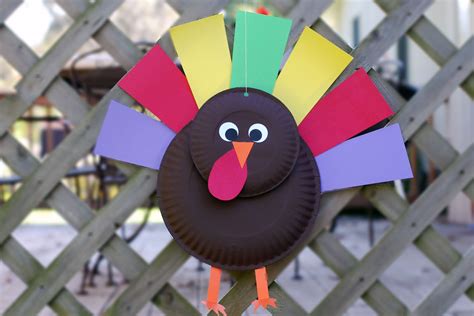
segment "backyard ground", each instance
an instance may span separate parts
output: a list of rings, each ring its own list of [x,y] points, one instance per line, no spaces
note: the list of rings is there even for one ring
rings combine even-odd
[[[432,290],[444,275],[412,245],[403,254],[381,277],[382,282],[412,309]],[[281,286],[309,312],[338,282],[338,278],[311,250],[307,249],[299,256],[301,280],[294,280],[294,262],[277,279]],[[48,265],[77,233],[70,227],[53,219],[49,223],[37,224],[24,224],[16,230],[13,235],[24,246],[44,265]],[[81,274],[77,274],[67,285],[68,289],[97,316],[125,289],[124,280],[118,271],[114,271],[114,277],[117,282],[117,286],[107,286],[107,267],[104,261],[96,281],[96,288],[87,287],[87,295],[78,295],[80,284]],[[184,296],[204,313],[204,311],[199,302],[206,296],[209,267],[204,265],[205,271],[198,272],[196,259],[191,258],[174,276],[170,281]],[[345,246],[359,259],[370,249],[367,230],[368,222],[363,218],[341,217],[338,223],[335,233]],[[149,263],[171,238],[164,225],[159,222],[159,217],[155,214],[152,220],[132,244],[133,248]],[[0,261],[0,315],[25,288],[24,284]],[[435,224],[435,229],[448,238],[459,251],[463,252],[474,243],[474,227],[439,223]],[[446,315],[463,316],[474,315],[474,303],[463,295],[451,308]],[[373,311],[360,299],[347,311],[347,315],[376,315]],[[375,240],[379,239],[390,226],[386,220],[375,220]],[[140,313],[140,315],[163,315],[159,310],[149,303]],[[230,286],[230,279],[225,275],[220,294],[226,293]],[[45,308],[40,315],[55,315],[49,308]],[[125,225],[129,234],[138,224]],[[245,315],[256,314],[250,308]],[[260,310],[259,315],[268,315]],[[136,216],[135,223],[140,216]]]

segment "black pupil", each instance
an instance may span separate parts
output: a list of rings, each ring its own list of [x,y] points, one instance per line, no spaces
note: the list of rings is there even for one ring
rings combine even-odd
[[[259,141],[262,137],[262,134],[260,130],[255,129],[249,132],[251,133],[249,135],[251,140],[255,142],[255,141]]]
[[[237,131],[233,128],[230,128],[226,130],[225,135],[228,140],[232,141],[236,140],[238,135]]]

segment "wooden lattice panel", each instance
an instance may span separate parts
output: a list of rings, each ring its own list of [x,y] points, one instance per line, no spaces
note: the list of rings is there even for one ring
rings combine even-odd
[[[444,172],[411,205],[399,196],[390,185],[360,187],[324,195],[317,224],[305,245],[317,254],[341,279],[338,284],[309,314],[273,280],[302,249],[268,268],[270,290],[281,306],[277,313],[284,315],[341,315],[360,297],[379,314],[388,315],[410,314],[432,315],[444,312],[463,294],[474,301],[474,246],[462,255],[430,225],[460,190],[474,200],[474,145],[461,154],[427,123],[428,118],[459,85],[472,98],[474,94],[474,41],[472,37],[458,50],[423,14],[431,4],[431,0],[375,0],[387,15],[356,49],[351,49],[320,17],[332,1],[278,1],[279,7],[295,22],[289,40],[289,48],[294,44],[304,25],[308,25],[353,55],[354,59],[335,84],[339,83],[357,68],[364,67],[382,92],[396,114],[390,122],[401,124],[405,139],[409,139]],[[64,286],[98,250],[131,282],[108,310],[108,314],[135,315],[149,300],[169,315],[199,315],[199,311],[167,282],[189,257],[173,240],[149,264],[114,232],[131,213],[149,197],[156,185],[156,172],[123,164],[117,164],[129,179],[118,195],[98,212],[94,212],[60,181],[64,176],[94,145],[108,102],[113,99],[132,106],[133,100],[117,87],[112,88],[96,106],[90,108],[69,84],[57,75],[69,58],[91,37],[125,69],[131,68],[143,54],[108,18],[121,4],[123,0],[99,0],[91,4],[86,0],[58,0],[59,5],[74,19],[74,23],[41,59],[2,22],[21,4],[20,0],[0,1],[0,53],[23,77],[16,87],[17,93],[0,101],[0,156],[14,172],[26,179],[22,185],[0,210],[0,258],[28,287],[6,311],[5,315],[36,315],[46,304],[61,315],[88,315],[92,314]],[[370,68],[405,33],[418,44],[441,68],[408,103]],[[358,260],[326,229],[333,219],[359,191],[394,225],[362,260]],[[9,128],[42,94],[76,126],[65,140],[41,163],[9,133]],[[42,202],[46,202],[77,230],[77,235],[48,267],[43,267],[11,234],[29,213]],[[412,311],[379,280],[380,276],[412,243],[446,275],[425,299]],[[253,272],[239,274],[235,284],[222,300],[229,315],[240,315],[256,295]],[[227,4],[227,0],[209,0],[195,4],[175,0],[169,2],[180,14],[177,24],[219,12]],[[159,42],[169,55],[175,55],[167,33]],[[228,26],[229,39],[233,38],[231,26]]]

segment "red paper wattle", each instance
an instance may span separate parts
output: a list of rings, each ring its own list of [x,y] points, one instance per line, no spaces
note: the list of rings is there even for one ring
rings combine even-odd
[[[244,187],[247,177],[247,164],[245,163],[243,167],[241,167],[236,153],[234,148],[223,155],[217,160],[215,162],[211,170],[208,180],[208,188],[210,193],[216,198],[223,201],[228,201],[237,197]]]

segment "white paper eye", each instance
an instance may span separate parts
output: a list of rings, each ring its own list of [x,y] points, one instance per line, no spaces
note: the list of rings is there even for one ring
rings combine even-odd
[[[251,125],[249,129],[248,134],[251,140],[256,143],[260,143],[266,140],[268,136],[268,130],[265,125],[258,123]]]
[[[219,128],[219,135],[224,141],[231,142],[237,139],[239,132],[238,128],[234,123],[230,122],[224,122]]]

